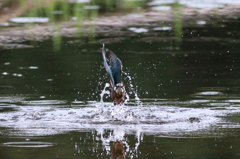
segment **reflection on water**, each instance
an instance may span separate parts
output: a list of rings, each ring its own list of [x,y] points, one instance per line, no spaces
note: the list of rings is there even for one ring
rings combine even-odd
[[[116,141],[113,146],[112,149],[111,159],[117,158],[118,159],[125,159],[125,151],[122,146],[122,142],[120,141]]]

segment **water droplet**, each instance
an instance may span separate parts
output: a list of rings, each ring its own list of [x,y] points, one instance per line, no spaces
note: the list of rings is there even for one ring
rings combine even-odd
[[[27,68],[31,69],[38,69],[38,67],[36,66],[31,66]]]
[[[153,28],[153,30],[157,31],[161,30],[164,31],[168,30],[172,30],[172,27],[155,27],[157,28]]]
[[[10,65],[10,62],[5,62],[4,65]]]
[[[10,73],[6,72],[1,73],[4,75],[8,75]]]
[[[200,25],[205,25],[206,23],[206,21],[197,21],[197,24]]]

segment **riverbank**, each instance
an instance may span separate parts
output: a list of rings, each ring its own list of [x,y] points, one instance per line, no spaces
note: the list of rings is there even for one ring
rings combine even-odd
[[[148,35],[155,33],[148,30],[158,31],[165,30],[173,30],[179,25],[181,31],[182,27],[192,26],[201,27],[207,25],[214,25],[220,22],[215,19],[221,19],[223,23],[230,20],[233,21],[238,21],[240,17],[240,6],[233,6],[228,6],[221,8],[197,8],[183,7],[177,10],[173,8],[169,10],[160,10],[162,11],[150,10],[150,9],[135,13],[126,13],[104,14],[100,15],[93,20],[86,20],[82,23],[83,27],[78,25],[78,20],[73,17],[72,20],[59,22],[55,23],[33,24],[18,24],[14,27],[9,27],[13,23],[0,23],[2,24],[0,32],[0,43],[21,43],[29,40],[40,41],[51,38],[53,36],[55,36],[57,31],[59,36],[70,37],[89,36],[89,33],[94,36],[101,35],[108,37],[111,36],[117,37],[126,36],[135,36],[140,33]],[[221,25],[224,27],[224,24]]]

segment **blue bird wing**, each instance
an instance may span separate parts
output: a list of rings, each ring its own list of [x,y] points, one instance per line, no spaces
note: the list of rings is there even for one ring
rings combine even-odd
[[[112,87],[113,89],[115,86],[115,82],[112,71],[110,67],[107,62],[106,55],[105,47],[103,43],[102,53],[103,59],[103,63],[106,70],[110,77],[110,79]]]
[[[115,86],[117,83],[121,83],[122,81],[121,77],[122,73],[122,63],[120,59],[111,51],[109,49],[110,58],[110,62],[112,74],[115,82]]]

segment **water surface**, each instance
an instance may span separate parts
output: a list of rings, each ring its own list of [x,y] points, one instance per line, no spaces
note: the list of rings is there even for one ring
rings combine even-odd
[[[109,158],[111,154],[111,148],[114,141],[122,140],[127,158],[239,158],[239,115],[240,111],[239,76],[239,54],[238,50],[239,42],[239,20],[235,18],[224,20],[215,18],[214,23],[201,19],[192,21],[182,26],[182,37],[176,37],[176,30],[172,23],[156,22],[149,26],[134,26],[127,28],[123,27],[119,29],[117,33],[108,33],[104,32],[96,33],[92,39],[88,37],[63,36],[61,40],[61,46],[58,51],[54,50],[53,40],[48,38],[40,41],[9,41],[1,51],[0,74],[0,150],[1,158]],[[109,95],[109,80],[102,63],[101,47],[103,42],[122,60],[124,68],[123,80],[129,97],[122,106],[114,106]]]

